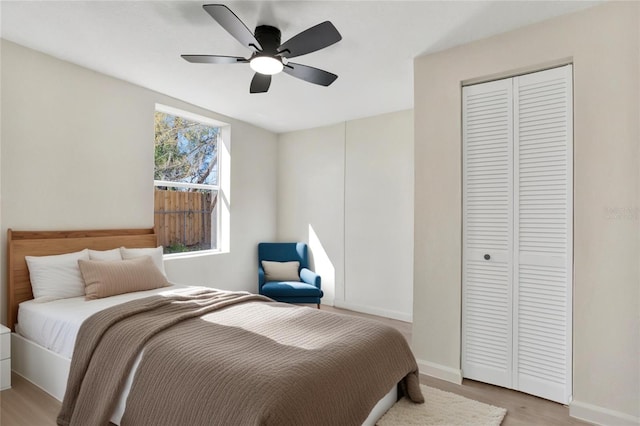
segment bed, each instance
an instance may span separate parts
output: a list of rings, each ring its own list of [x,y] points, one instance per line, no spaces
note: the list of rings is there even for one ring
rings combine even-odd
[[[150,387],[173,389],[174,395],[166,397],[165,406],[189,393],[188,399],[201,402],[192,407],[184,401],[163,415],[168,416],[177,411],[184,417],[202,411],[201,416],[225,419],[224,423],[283,424],[283,418],[312,419],[315,424],[336,424],[334,416],[344,410],[342,419],[349,419],[348,424],[373,424],[396,401],[398,389],[416,401],[420,401],[417,366],[403,338],[393,343],[394,348],[381,350],[376,335],[392,340],[396,338],[386,326],[371,326],[358,319],[261,299],[258,295],[230,293],[212,289],[175,286],[108,297],[91,304],[72,298],[42,303],[34,303],[26,256],[46,256],[72,252],[83,249],[106,250],[122,247],[139,248],[156,247],[157,241],[152,229],[127,229],[90,231],[8,231],[8,326],[16,332],[12,333],[13,370],[37,385],[59,400],[76,388],[77,365],[82,362],[96,362],[78,350],[73,357],[74,368],[70,377],[72,347],[80,330],[89,328],[92,319],[101,315],[122,316],[119,310],[134,309],[153,303],[164,306],[192,303],[194,298],[201,304],[204,297],[211,298],[209,311],[170,327],[144,345],[131,368],[123,368],[124,391],[120,388],[115,407],[106,407],[114,424],[141,423],[123,418],[126,401],[128,419],[135,419],[136,408],[146,420],[148,413],[143,413],[151,402],[144,398]],[[168,369],[156,355],[163,351],[186,352],[191,342],[183,339],[196,332],[202,342],[207,341],[206,357],[181,361]],[[251,364],[261,357],[277,358],[283,353],[288,362],[285,371],[277,370],[270,376],[264,372],[272,370]],[[357,340],[345,334],[349,344],[334,341],[333,333],[326,330],[348,330],[367,336]],[[192,382],[183,379],[206,358],[217,368],[207,365]],[[317,377],[306,373],[301,366],[328,364],[331,370],[318,370]],[[171,374],[159,374],[158,371],[174,372],[182,378],[158,386],[155,381]],[[358,374],[376,378],[376,387],[353,382]],[[325,330],[311,335],[310,323],[327,322]],[[242,410],[256,415],[251,418],[234,416]],[[402,369],[402,375],[390,381],[386,376],[397,374],[396,368]],[[227,408],[233,403],[242,404],[243,410]],[[255,318],[268,318],[269,328]],[[232,380],[221,386],[232,376],[243,376],[242,380]],[[106,321],[93,321],[98,329]],[[131,330],[142,329],[133,323],[128,326]],[[393,364],[381,369],[380,361]],[[339,366],[354,364],[342,372]],[[266,406],[264,414],[256,414],[262,406]],[[91,380],[102,381],[106,379],[99,375]],[[202,383],[204,374],[214,374]],[[98,331],[92,329],[84,335],[92,335]],[[226,346],[228,340],[239,346]],[[81,331],[78,340],[86,340]],[[307,389],[313,398],[303,395]],[[345,401],[355,401],[345,408]],[[153,399],[162,400],[159,392]],[[339,357],[341,347],[346,355]],[[268,377],[262,382],[258,381],[261,376]],[[18,322],[20,303],[22,311]]]

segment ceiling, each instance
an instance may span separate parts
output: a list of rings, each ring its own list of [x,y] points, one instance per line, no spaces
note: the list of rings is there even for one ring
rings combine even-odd
[[[248,57],[251,53],[218,25],[200,6],[216,1],[4,1],[0,3],[1,35],[5,39],[117,78],[127,81],[278,133],[320,126],[405,109],[413,108],[413,58],[592,6],[599,2],[587,1],[230,1],[223,2],[252,30],[256,25],[267,24],[281,28],[283,41],[320,22],[330,20],[343,36],[342,41],[323,50],[296,58],[295,62],[327,70],[340,76],[330,87],[310,84],[282,73],[274,76],[269,93],[249,95],[249,86],[253,73],[247,64],[218,65],[192,64],[180,59],[180,54],[216,54]]]

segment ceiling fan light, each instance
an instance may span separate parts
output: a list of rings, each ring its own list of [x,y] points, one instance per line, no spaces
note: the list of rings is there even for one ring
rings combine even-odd
[[[267,56],[256,56],[250,60],[250,67],[256,72],[267,75],[273,75],[278,73],[283,70],[283,63],[279,60],[273,57]]]

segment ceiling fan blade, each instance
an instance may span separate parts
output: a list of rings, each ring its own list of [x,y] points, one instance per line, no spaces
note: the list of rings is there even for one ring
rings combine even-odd
[[[272,76],[258,73],[255,74],[251,82],[250,89],[250,93],[263,93],[267,92],[271,84]]]
[[[324,86],[328,86],[336,80],[338,76],[332,73],[323,70],[308,66],[290,62],[284,67],[283,72],[308,82]]]
[[[225,56],[217,55],[181,55],[182,58],[189,62],[194,63],[224,64],[243,63],[247,63],[248,60],[242,57]]]
[[[225,30],[246,47],[252,47],[261,51],[262,47],[253,34],[246,26],[229,8],[224,5],[218,4],[210,4],[208,5],[203,5],[204,10],[211,15],[213,19],[217,21]]]
[[[283,57],[291,58],[307,54],[327,47],[341,40],[342,36],[330,21],[325,21],[298,34],[281,45],[278,49]]]

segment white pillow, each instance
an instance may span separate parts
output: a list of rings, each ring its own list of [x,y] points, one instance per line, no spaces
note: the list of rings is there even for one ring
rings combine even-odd
[[[90,260],[108,261],[117,260],[122,260],[122,256],[119,247],[114,249],[101,251],[93,250],[89,249],[89,256]]]
[[[298,274],[300,263],[297,261],[284,262],[270,261],[264,261],[263,259],[262,264],[265,274],[265,282],[276,281],[300,281],[299,272]]]
[[[78,264],[78,259],[89,260],[89,253],[87,249],[77,252],[59,255],[45,256],[25,256],[29,271],[33,295],[35,299],[42,298],[59,299],[83,296],[85,295],[84,282]]]
[[[121,247],[120,250],[123,260],[131,259],[143,256],[150,256],[158,269],[166,276],[163,261],[163,246],[159,246],[155,248],[129,248]]]

